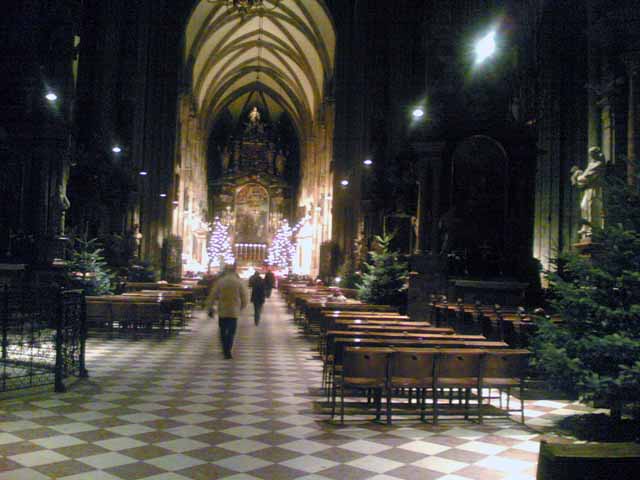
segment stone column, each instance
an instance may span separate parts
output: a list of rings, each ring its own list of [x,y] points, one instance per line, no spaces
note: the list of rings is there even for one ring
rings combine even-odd
[[[628,108],[627,131],[627,177],[629,184],[635,184],[636,174],[636,162],[640,160],[640,86],[639,82],[640,64],[640,50],[622,55],[622,60],[626,67],[628,79]]]
[[[589,86],[588,91],[588,146],[599,146],[600,133],[599,132],[599,109],[597,103],[597,95],[594,87],[599,84],[600,79],[599,70],[599,49],[596,42],[598,35],[596,31],[594,10],[593,2],[589,2],[588,9],[588,82]]]
[[[418,171],[417,186],[419,194],[418,200],[417,217],[418,230],[416,250],[423,254],[428,245],[431,250],[437,250],[438,245],[436,221],[439,216],[440,178],[441,174],[441,157],[444,146],[444,142],[418,142],[411,144],[420,157],[418,165]],[[427,184],[427,177],[426,173],[427,169],[431,169],[432,177],[431,185]],[[430,204],[431,206],[431,224],[428,225],[426,215]]]

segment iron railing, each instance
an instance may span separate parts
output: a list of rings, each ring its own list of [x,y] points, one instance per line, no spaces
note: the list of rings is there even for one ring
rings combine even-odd
[[[0,355],[0,393],[43,385],[53,384],[56,392],[66,391],[64,380],[70,376],[84,377],[88,376],[85,364],[86,326],[86,310],[84,296],[81,290],[64,290],[48,287],[6,286],[0,287],[0,330],[1,334]]]

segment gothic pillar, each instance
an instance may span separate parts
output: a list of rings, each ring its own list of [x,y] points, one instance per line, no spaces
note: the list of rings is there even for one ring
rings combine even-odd
[[[594,7],[591,3],[588,6],[588,22],[589,26],[588,41],[588,146],[599,146],[599,109],[597,103],[597,95],[595,87],[600,81],[598,53],[599,49],[596,43],[597,34],[594,23],[595,20]]]
[[[622,60],[627,70],[628,84],[628,108],[627,131],[627,177],[629,184],[635,184],[637,175],[636,162],[640,160],[640,86],[639,82],[640,64],[640,50],[623,55]]]
[[[417,225],[417,243],[416,250],[423,253],[427,250],[438,250],[438,243],[436,222],[440,215],[440,181],[442,165],[441,157],[445,144],[444,142],[425,142],[421,143],[412,143],[413,147],[420,157],[418,165],[418,175],[417,184],[418,192]]]
[[[424,229],[420,228],[423,223],[422,216],[426,213],[425,196],[423,192],[424,186],[426,182],[426,173],[421,171],[416,181],[417,185],[417,204],[415,222],[414,228],[416,233],[416,238],[414,247],[411,253],[420,254],[425,247],[424,234],[420,235]]]

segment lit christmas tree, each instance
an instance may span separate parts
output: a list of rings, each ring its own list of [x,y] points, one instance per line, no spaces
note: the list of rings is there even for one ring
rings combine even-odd
[[[282,222],[272,241],[269,251],[267,262],[270,265],[286,271],[290,268],[296,250],[292,238],[293,232],[286,219],[282,221]]]
[[[229,226],[222,223],[218,217],[216,217],[210,230],[210,236],[207,249],[209,261],[209,268],[214,267],[220,268],[227,264],[235,264],[235,259],[231,245],[229,230]]]

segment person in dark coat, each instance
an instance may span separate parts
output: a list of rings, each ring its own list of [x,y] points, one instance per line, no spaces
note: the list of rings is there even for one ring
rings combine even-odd
[[[249,285],[251,288],[251,297],[250,299],[254,306],[254,322],[256,326],[259,325],[261,312],[266,296],[266,282],[261,278],[260,274],[257,270],[249,279]]]
[[[268,270],[265,275],[264,282],[265,280],[266,294],[266,298],[270,298],[272,289],[275,287],[275,277],[271,270]]]

